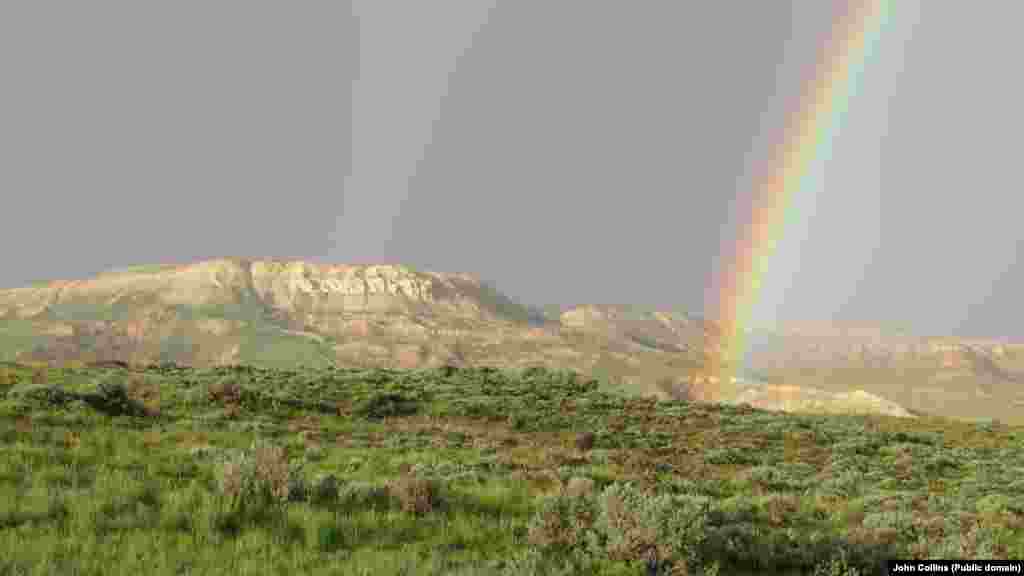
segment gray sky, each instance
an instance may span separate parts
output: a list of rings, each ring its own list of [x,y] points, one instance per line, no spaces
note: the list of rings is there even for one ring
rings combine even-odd
[[[87,275],[112,267],[223,256],[288,257],[337,262],[401,262],[434,270],[474,272],[527,303],[623,302],[700,310],[721,243],[735,232],[734,198],[750,190],[752,163],[765,156],[832,23],[831,2],[682,2],[587,0],[369,0],[291,3],[254,1],[138,3],[99,1],[86,3],[0,2],[0,187],[6,208],[0,234],[5,255],[0,286]],[[1022,85],[1012,72],[1024,46],[1013,26],[1024,14],[1024,3],[990,1],[983,4],[901,1],[850,105],[828,161],[815,166],[814,188],[803,191],[768,272],[755,317],[764,323],[783,318],[887,320],[927,332],[1024,337],[1017,296],[1024,287],[1024,271],[1016,264],[1024,203],[1011,155],[1020,149]]]

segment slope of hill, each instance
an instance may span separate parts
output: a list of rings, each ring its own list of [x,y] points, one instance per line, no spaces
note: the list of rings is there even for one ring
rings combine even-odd
[[[730,575],[883,574],[886,559],[1021,558],[1024,553],[1024,428],[907,418],[770,413],[748,407],[635,398],[600,391],[595,382],[544,370],[502,371],[485,368],[413,370],[269,370],[250,367],[42,368],[0,366],[0,574],[233,574],[256,573],[414,575],[549,575],[724,574]]]
[[[223,259],[184,265],[149,266],[104,273],[88,280],[55,282],[26,288],[0,291],[0,353],[8,360],[63,362],[119,361],[140,364],[168,362],[198,366],[241,364],[270,367],[323,366],[407,368],[447,364],[513,367],[539,365],[591,373],[643,393],[660,394],[655,382],[666,379],[682,380],[696,365],[686,353],[684,337],[672,334],[673,321],[657,322],[659,333],[645,337],[642,329],[633,333],[597,330],[547,317],[508,298],[493,287],[469,275],[417,271],[404,266],[354,266],[311,264],[306,262]],[[571,321],[573,310],[562,316]]]
[[[637,394],[731,402],[743,397],[764,408],[815,410],[873,409],[896,414],[900,410],[883,402],[895,402],[915,412],[970,417],[993,416],[1014,422],[1019,389],[1015,376],[1024,364],[1024,355],[1010,345],[917,338],[888,332],[869,325],[806,324],[751,339],[755,373],[763,380],[786,387],[785,394],[767,392],[747,384],[728,387],[703,374],[706,360],[718,335],[715,323],[684,314],[626,305],[597,305],[536,309],[525,307],[471,275],[421,271],[399,265],[332,265],[293,261],[230,258],[178,265],[142,266],[107,272],[88,279],[50,283],[0,291],[0,360],[39,361],[54,363],[112,361],[140,364],[169,362],[200,367],[241,364],[264,367],[416,368],[449,364],[516,368],[534,365],[573,370]],[[847,394],[857,390],[880,398],[873,404]]]

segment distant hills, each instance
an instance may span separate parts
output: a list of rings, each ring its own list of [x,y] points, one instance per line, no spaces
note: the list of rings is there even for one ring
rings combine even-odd
[[[694,327],[689,319],[667,315],[621,318],[615,307],[581,307],[561,312],[555,309],[539,310],[520,305],[490,285],[470,275],[428,272],[397,265],[325,265],[306,262],[229,258],[182,265],[143,266],[104,273],[85,280],[52,282],[0,292],[0,355],[7,360],[58,362],[120,361],[139,364],[169,362],[198,366],[237,364],[277,367],[297,365],[407,368],[445,364],[514,367],[542,365],[588,373],[643,393],[659,393],[655,383],[665,379],[682,380],[699,365],[688,349]]]
[[[770,382],[792,384],[837,392],[859,389],[879,395],[917,412],[975,420],[995,419],[1007,422],[1024,422],[1024,343],[1010,343],[1000,340],[970,339],[940,336],[923,336],[885,330],[868,323],[790,323],[774,334],[758,334],[751,338],[749,359],[752,370]]]
[[[686,314],[626,305],[581,305],[567,308],[523,306],[473,275],[422,271],[399,265],[330,265],[296,261],[226,258],[195,263],[142,266],[103,273],[89,279],[53,282],[0,291],[0,360],[51,363],[120,361],[132,364],[174,363],[196,366],[243,364],[267,367],[322,366],[411,368],[447,364],[514,368],[535,365],[574,370],[632,393],[723,401],[746,401],[766,408],[823,411],[870,411],[910,416],[904,409],[972,418],[979,410],[1009,421],[1024,367],[1024,348],[991,342],[920,338],[885,333],[869,326],[793,325],[777,333],[751,336],[753,369],[774,388],[745,383],[725,397],[704,375],[705,345],[718,330],[714,323]]]

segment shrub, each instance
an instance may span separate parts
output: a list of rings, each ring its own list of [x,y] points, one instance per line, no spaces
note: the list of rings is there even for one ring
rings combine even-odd
[[[221,491],[231,498],[235,507],[243,507],[253,501],[259,504],[283,503],[302,498],[303,483],[296,479],[298,470],[290,467],[283,448],[267,442],[254,441],[249,450],[230,458],[222,466]]]
[[[390,503],[390,494],[389,487],[367,482],[350,482],[340,488],[338,492],[338,502],[346,506],[363,510],[368,509],[386,509]]]
[[[145,415],[153,417],[160,415],[159,397],[160,393],[160,389],[158,385],[138,375],[134,375],[128,380],[125,390],[126,395],[128,398],[141,406]]]
[[[814,569],[813,576],[861,576],[860,570],[855,567],[848,564],[846,555],[841,553],[839,556],[833,558],[826,562],[819,563]]]
[[[339,496],[339,483],[337,477],[332,474],[327,474],[316,477],[310,490],[310,499],[316,503],[324,503],[337,500]]]
[[[44,367],[35,367],[32,372],[31,383],[39,385],[45,385],[48,381],[48,369]]]
[[[643,492],[629,484],[612,484],[597,497],[582,489],[579,494],[570,494],[568,490],[544,500],[528,525],[527,538],[532,547],[530,565],[541,566],[547,561],[570,562],[577,569],[609,562],[616,565],[646,565],[648,573],[684,575],[699,559],[698,547],[702,543],[709,502],[707,498],[688,496],[653,495]]]
[[[564,554],[584,548],[588,540],[588,534],[592,529],[598,513],[593,498],[571,497],[563,493],[557,496],[546,498],[528,526],[528,542],[546,553]]]
[[[594,447],[596,436],[593,432],[583,432],[576,437],[575,444],[578,451],[585,452],[590,450]]]
[[[380,418],[413,414],[418,411],[415,400],[408,398],[401,394],[392,392],[381,392],[374,394],[360,404],[355,411],[358,415],[368,418]]]
[[[68,396],[59,386],[47,384],[36,384],[20,384],[13,387],[8,393],[8,397],[14,400],[19,400],[29,402],[38,402],[46,404],[57,405],[62,404],[68,400]]]
[[[679,496],[646,494],[630,484],[613,484],[606,488],[599,500],[600,506],[596,526],[606,540],[607,553],[611,559],[648,561],[653,557],[656,564],[682,565],[696,558],[697,546],[702,542],[709,503],[708,499],[685,495]]]
[[[316,445],[315,446],[311,446],[305,450],[305,456],[307,460],[316,462],[325,459],[326,453],[322,446]]]
[[[304,478],[298,475],[291,475],[288,480],[287,491],[287,502],[303,502],[308,500],[311,491]]]
[[[140,416],[153,414],[129,392],[129,386],[124,382],[122,374],[111,374],[101,380],[97,386],[97,393],[88,400],[96,409],[111,415],[125,415]],[[137,385],[133,385],[131,389],[134,394],[141,388]]]
[[[564,493],[570,497],[587,497],[593,494],[595,486],[595,483],[593,479],[582,477],[574,477],[569,479],[564,489]]]
[[[210,386],[208,390],[208,394],[211,401],[225,405],[237,405],[241,400],[241,386],[233,380],[222,380]]]
[[[511,414],[507,420],[509,425],[513,430],[520,431],[525,430],[529,425],[529,419],[525,415],[519,414]]]
[[[390,494],[397,499],[403,510],[409,513],[420,515],[428,513],[435,509],[442,502],[441,493],[441,486],[438,480],[412,477],[403,477],[389,483]]]

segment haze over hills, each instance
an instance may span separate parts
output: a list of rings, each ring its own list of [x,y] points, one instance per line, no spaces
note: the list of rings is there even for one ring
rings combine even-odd
[[[81,362],[116,361],[138,364],[169,362],[198,366],[245,364],[273,367],[316,366],[409,368],[447,364],[517,368],[535,365],[574,370],[641,394],[743,403],[770,409],[840,412],[860,411],[909,416],[916,411],[959,417],[992,417],[1014,422],[1014,402],[1020,397],[1024,347],[999,342],[915,337],[869,326],[842,324],[792,324],[772,333],[751,334],[750,366],[754,375],[726,393],[704,370],[716,324],[686,313],[619,304],[535,308],[524,306],[472,275],[421,271],[400,265],[335,265],[296,261],[227,258],[189,264],[145,266],[107,272],[85,280],[59,281],[0,291],[0,359],[11,361]]]
[[[994,419],[1020,423],[1024,404],[1024,343],[995,339],[961,338],[936,335],[915,335],[865,324],[805,322],[787,325],[772,333],[759,333],[750,338],[749,368],[760,377],[771,382],[782,382],[840,392],[856,387],[884,397],[916,411],[946,416],[971,419]]]

